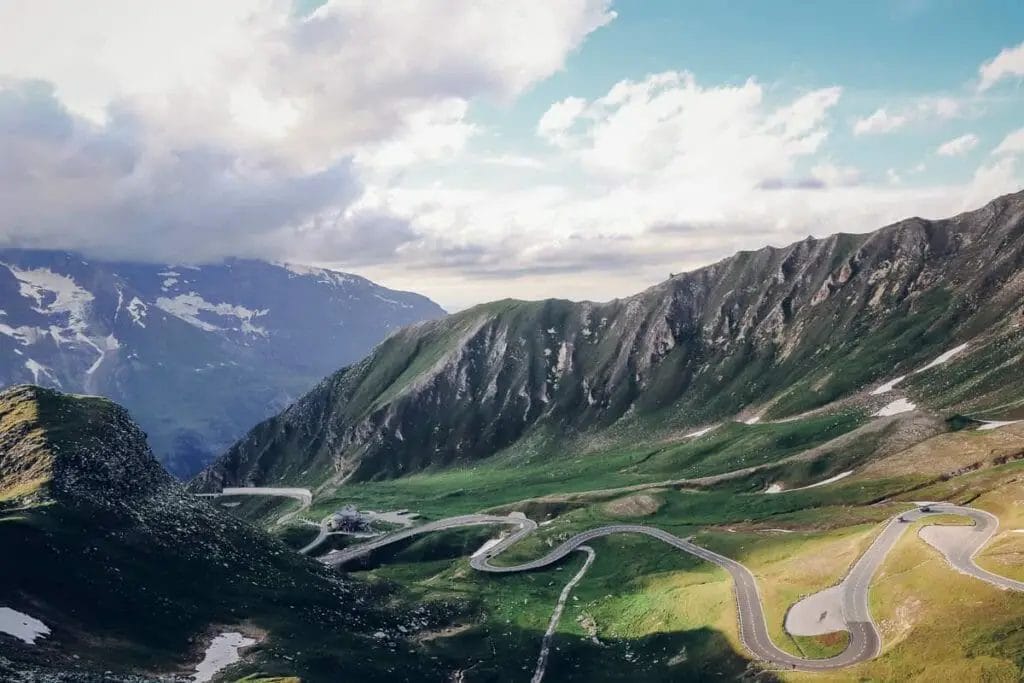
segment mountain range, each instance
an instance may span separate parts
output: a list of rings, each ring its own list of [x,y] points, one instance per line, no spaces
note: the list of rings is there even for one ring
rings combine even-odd
[[[190,477],[257,422],[277,412],[314,385],[325,374],[360,359],[390,332],[410,323],[445,315],[442,309],[424,296],[386,289],[362,277],[324,269],[249,260],[229,260],[219,264],[194,266],[100,262],[62,251],[0,250],[0,386],[33,383],[76,393],[104,395],[125,405],[145,429],[158,458],[177,476]]]
[[[635,296],[606,303],[507,300],[479,306],[449,317],[412,325],[389,337],[364,360],[335,373],[278,416],[260,424],[192,482],[196,490],[217,490],[223,486],[291,483],[328,489],[344,482],[394,478],[419,470],[471,463],[511,448],[541,455],[651,438],[679,436],[725,420],[778,420],[803,415],[854,397],[878,410],[893,397],[866,393],[872,384],[903,375],[958,346],[957,375],[930,386],[938,371],[915,373],[898,387],[919,403],[949,412],[968,411],[1020,398],[1022,387],[1016,382],[1024,346],[1024,192],[946,220],[909,219],[868,234],[841,234],[737,254],[709,266],[678,275]]]
[[[521,679],[532,670],[564,681],[801,680],[806,674],[770,666],[744,639],[731,566],[745,566],[767,639],[787,658],[814,665],[845,652],[854,659],[825,673],[832,680],[1020,680],[1023,595],[953,571],[919,527],[873,560],[869,612],[877,624],[878,653],[856,652],[850,625],[829,601],[887,530],[922,523],[932,500],[971,507],[996,535],[970,558],[986,571],[1021,582],[1024,427],[1024,334],[1024,192],[946,220],[909,219],[865,235],[838,235],[749,252],[679,275],[634,296],[604,303],[504,300],[391,331],[365,358],[335,371],[277,415],[263,420],[186,485],[162,469],[128,412],[107,399],[21,385],[0,392],[0,546],[18,560],[0,564],[0,678],[22,681],[181,681],[191,677],[219,637],[233,635],[248,644],[216,674],[219,681],[487,681]],[[80,270],[60,281],[57,265],[13,266],[15,300],[62,323],[57,330],[26,322],[3,333],[22,353],[59,345],[57,359],[92,358],[91,382],[131,372],[132,327],[86,327],[78,322],[104,309],[111,324],[164,329],[186,340],[227,340],[259,357],[272,344],[246,326],[262,326],[288,299],[259,308],[249,299],[192,314],[166,301],[195,301],[161,280],[136,306],[119,274],[102,302]],[[223,269],[271,268],[286,280],[317,287],[333,274],[230,261]],[[583,533],[588,553],[542,560]],[[246,387],[238,382],[211,390],[225,410]],[[942,534],[962,532],[945,512],[929,522]],[[813,624],[792,626],[788,615],[803,601]],[[515,542],[487,573],[477,571],[499,547]],[[519,530],[495,537],[494,520]],[[157,277],[187,277],[180,268]]]

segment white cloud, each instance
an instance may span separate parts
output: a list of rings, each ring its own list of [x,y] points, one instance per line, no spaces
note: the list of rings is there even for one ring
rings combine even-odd
[[[301,22],[289,22],[263,40],[273,47],[262,50],[266,57],[253,69],[262,89],[292,101],[302,113],[286,150],[307,162],[348,152],[351,148],[387,138],[394,132],[417,126],[409,121],[423,110],[444,106],[448,119],[435,112],[429,116],[433,126],[441,126],[451,133],[462,114],[448,102],[486,96],[502,100],[513,98],[563,68],[567,56],[592,32],[615,18],[606,0],[571,0],[555,3],[539,0],[511,3],[499,0],[468,3],[457,0],[441,0],[437,2],[358,0],[331,0]]]
[[[997,56],[979,67],[979,81],[978,90],[983,91],[988,90],[1001,80],[1007,78],[1024,76],[1024,42],[1016,46],[1003,49]]]
[[[783,178],[792,173],[796,159],[815,153],[826,137],[825,117],[841,96],[840,88],[828,88],[812,91],[776,108],[765,105],[763,88],[753,78],[738,86],[703,87],[688,72],[663,72],[638,81],[624,80],[614,85],[605,96],[586,103],[572,103],[574,130],[560,129],[561,144],[579,159],[586,170],[611,182],[653,177],[656,183],[685,183],[702,188],[700,203],[707,203],[740,187],[753,187],[766,180]]]
[[[785,245],[805,237],[872,230],[913,215],[939,219],[979,206],[996,196],[1021,188],[1022,176],[1014,164],[989,164],[979,169],[968,183],[926,186],[904,181],[894,169],[894,184],[883,182],[813,188],[800,186],[768,191],[742,185],[720,188],[720,194],[707,196],[706,186],[643,174],[640,180],[603,185],[526,187],[518,190],[499,185],[471,190],[458,186],[392,187],[381,198],[383,210],[407,219],[422,239],[399,248],[394,263],[377,263],[366,271],[388,283],[423,290],[454,308],[510,295],[525,298],[556,296],[602,300],[629,294],[665,278],[668,273],[698,267],[745,249]]]
[[[207,145],[165,149],[146,124],[126,115],[99,126],[64,109],[50,86],[36,82],[19,82],[0,87],[0,244],[28,247],[79,249],[111,258],[156,258],[170,261],[259,255],[276,246],[288,245],[298,225],[319,219],[321,212],[346,208],[357,198],[362,188],[349,160],[343,158],[325,169],[309,173],[297,171],[269,155],[245,154]],[[342,232],[349,228],[339,219],[337,229]]]
[[[812,167],[811,172],[812,177],[822,182],[827,186],[841,186],[857,184],[860,180],[861,176],[861,172],[857,167],[836,165],[830,162],[824,162],[816,165]]]
[[[936,151],[936,155],[954,157],[966,154],[976,148],[980,141],[977,135],[969,133],[950,140],[940,145]]]
[[[537,125],[537,133],[548,142],[557,146],[563,146],[567,144],[568,140],[566,135],[569,130],[578,120],[586,108],[587,100],[577,97],[569,97],[550,106],[548,110],[543,114]]]
[[[952,119],[962,116],[964,111],[964,105],[959,100],[949,97],[937,97],[935,98],[922,100],[919,104],[918,110],[923,114],[931,114],[940,119]]]
[[[890,114],[885,108],[879,108],[869,116],[855,121],[853,128],[855,135],[879,134],[889,133],[896,130],[909,123],[910,118],[905,115]]]
[[[99,0],[86,4],[41,0],[19,7],[0,2],[0,243],[82,249],[110,256],[187,260],[291,251],[297,258],[348,253],[356,259],[391,257],[396,247],[415,238],[406,222],[373,210],[375,183],[390,183],[407,165],[459,155],[480,129],[467,118],[471,100],[479,98],[507,101],[563,68],[567,56],[593,31],[615,18],[607,0],[435,1],[330,0],[306,17],[295,16],[291,0],[228,0],[212,3],[188,0],[158,7],[129,0]]]
[[[222,61],[240,53],[252,42],[249,30],[262,31],[260,17],[288,11],[284,2],[241,0],[181,0],[171,3],[141,3],[134,0],[98,0],[88,3],[69,3],[58,0],[35,0],[28,4],[0,2],[0,76],[45,80],[55,84],[60,100],[75,114],[102,122],[111,103],[125,98],[154,97],[186,88],[198,96],[219,85],[214,79],[220,74]]]
[[[971,109],[965,102],[953,97],[945,96],[927,96],[917,98],[911,102],[894,110],[885,107],[879,108],[870,115],[856,120],[853,126],[854,135],[884,134],[893,132],[902,128],[913,122],[932,120],[946,120],[965,117]]]
[[[393,133],[388,139],[357,154],[355,159],[361,164],[377,168],[396,169],[416,163],[444,158],[461,152],[471,137],[479,131],[478,127],[467,120],[468,102],[460,98],[450,98],[431,107],[418,109],[409,115],[401,128]]]
[[[996,154],[1005,154],[1009,155],[1018,154],[1024,154],[1024,127],[1007,135],[996,148],[993,153]]]
[[[1024,181],[1019,170],[1016,157],[1010,156],[1005,156],[991,163],[980,166],[975,172],[971,180],[962,191],[962,201],[963,208],[978,207],[1001,195],[1019,191],[1024,185]]]
[[[272,101],[250,84],[242,84],[230,92],[228,106],[232,120],[258,137],[270,139],[280,139],[296,126],[301,114],[292,101],[286,100]]]
[[[443,148],[458,148],[470,130],[463,126],[464,104],[475,97],[510,100],[562,68],[568,55],[592,32],[615,18],[607,0],[526,0],[522,2],[442,0],[426,3],[413,0],[330,0],[306,17],[296,17],[290,0],[189,0],[157,6],[126,0],[98,0],[86,4],[41,0],[27,5],[0,4],[0,77],[41,79],[55,84],[59,99],[73,112],[103,124],[114,108],[127,107],[153,125],[168,147],[211,143],[239,150],[257,148],[312,171],[327,167],[346,154],[377,155],[374,144],[388,147],[378,153],[384,163],[435,153],[438,147],[425,137],[444,137]]]
[[[481,163],[502,167],[526,169],[540,169],[544,168],[544,162],[537,158],[525,155],[511,154],[499,154],[497,155],[489,155],[481,157],[477,160]]]

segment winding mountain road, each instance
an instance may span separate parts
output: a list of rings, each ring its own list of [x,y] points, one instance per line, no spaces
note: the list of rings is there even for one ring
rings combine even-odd
[[[467,526],[506,525],[517,528],[486,551],[470,558],[470,566],[479,571],[493,573],[512,573],[543,569],[556,563],[594,539],[615,534],[643,534],[726,569],[733,580],[738,616],[740,638],[747,649],[758,659],[781,668],[806,671],[823,671],[840,669],[875,658],[881,652],[881,638],[870,614],[868,596],[870,582],[887,555],[912,522],[933,514],[967,515],[975,524],[971,527],[951,527],[962,531],[945,535],[940,543],[922,533],[922,538],[939,549],[951,565],[959,571],[1004,589],[1024,591],[1024,583],[993,574],[975,564],[973,557],[991,539],[998,527],[998,519],[981,510],[942,503],[929,505],[930,513],[916,509],[889,520],[868,549],[855,563],[841,584],[843,618],[850,635],[848,647],[841,653],[826,659],[803,659],[782,650],[772,642],[767,626],[763,604],[754,575],[742,564],[656,527],[624,524],[604,526],[582,532],[566,540],[542,557],[513,566],[494,565],[491,560],[534,531],[538,524],[522,516],[466,515],[440,520],[394,533],[363,544],[326,554],[319,559],[330,566],[337,567],[389,544],[425,533]]]
[[[302,511],[310,507],[312,500],[312,494],[310,490],[305,488],[273,487],[224,487],[220,493],[198,493],[199,497],[252,496],[286,497],[299,501],[301,507],[283,515],[277,520],[277,524],[283,524],[289,521]]]

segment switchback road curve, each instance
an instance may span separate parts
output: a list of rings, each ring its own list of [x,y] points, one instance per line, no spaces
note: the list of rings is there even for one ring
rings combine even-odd
[[[265,496],[290,498],[298,501],[301,505],[298,509],[284,514],[277,520],[277,524],[285,524],[310,506],[312,502],[312,494],[310,490],[305,488],[273,487],[225,487],[218,493],[199,493],[198,496],[214,498],[225,496]]]
[[[508,525],[517,528],[493,546],[469,559],[471,566],[478,571],[494,573],[515,573],[542,569],[557,563],[578,548],[598,538],[615,534],[643,534],[726,569],[732,578],[737,606],[740,637],[745,647],[758,659],[780,668],[808,671],[836,670],[872,659],[881,652],[881,639],[868,607],[868,591],[871,580],[887,555],[912,522],[932,514],[950,514],[967,516],[975,523],[969,532],[958,534],[939,549],[951,565],[959,571],[1004,589],[1024,591],[1024,584],[986,571],[974,563],[974,556],[991,539],[998,527],[998,521],[993,515],[977,509],[942,503],[929,505],[929,513],[918,508],[890,519],[868,549],[855,563],[841,584],[844,619],[850,635],[848,647],[841,653],[826,659],[804,659],[781,650],[770,640],[763,604],[754,575],[742,564],[656,527],[624,524],[604,526],[582,532],[568,539],[540,558],[512,566],[494,565],[491,560],[537,529],[537,523],[522,516],[467,515],[440,520],[394,533],[357,546],[328,553],[319,559],[326,564],[337,567],[389,544],[425,533],[467,526]]]

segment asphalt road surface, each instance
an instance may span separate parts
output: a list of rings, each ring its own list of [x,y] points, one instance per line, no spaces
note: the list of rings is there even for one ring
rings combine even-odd
[[[525,536],[533,532],[537,527],[536,523],[524,517],[472,514],[448,518],[405,529],[359,545],[340,550],[332,551],[318,559],[330,566],[337,567],[355,558],[364,556],[377,549],[408,538],[432,532],[469,526],[498,525],[510,525],[520,527],[517,531],[492,548],[486,556],[492,555],[497,548],[506,548]]]
[[[301,554],[308,554],[326,540],[326,539],[330,532],[327,526],[328,517],[323,519],[319,526],[318,535],[309,543],[297,551]]]
[[[841,585],[844,620],[850,635],[848,648],[841,653],[828,659],[805,659],[790,654],[776,647],[769,635],[762,602],[754,575],[738,562],[655,527],[640,525],[609,525],[582,532],[565,541],[540,558],[512,566],[494,565],[491,560],[538,528],[536,523],[521,516],[467,515],[440,520],[394,533],[360,545],[329,553],[319,559],[328,565],[337,567],[389,544],[421,534],[466,526],[505,525],[517,527],[515,531],[484,552],[470,559],[471,566],[478,571],[493,573],[512,573],[543,569],[560,561],[575,550],[595,539],[615,534],[640,534],[649,536],[725,569],[733,579],[741,640],[747,649],[758,659],[783,669],[817,671],[841,669],[876,657],[881,649],[881,638],[869,612],[868,593],[870,582],[887,555],[912,522],[932,514],[954,514],[968,516],[974,523],[973,530],[948,542],[940,550],[952,566],[958,570],[1004,589],[1024,590],[1024,583],[1007,579],[978,567],[972,558],[990,539],[998,527],[998,519],[984,511],[942,503],[930,504],[928,513],[916,509],[889,520],[877,538],[853,566]]]
[[[998,519],[989,513],[978,509],[960,507],[955,509],[957,513],[970,517],[975,524],[971,527],[946,527],[930,526],[922,528],[919,535],[927,542],[937,548],[952,567],[963,573],[1006,590],[1024,591],[1024,582],[1009,579],[981,568],[974,561],[974,557],[988,542],[998,529]],[[945,543],[938,543],[927,533],[941,530],[954,532]],[[942,505],[933,506],[936,512],[947,512],[948,508]]]
[[[299,513],[311,506],[312,494],[309,489],[301,488],[275,487],[224,487],[220,493],[204,493],[196,494],[202,497],[240,496],[260,496],[283,497],[291,498],[300,502],[300,507],[296,510],[286,513],[277,520],[277,524],[283,524],[289,521]]]

